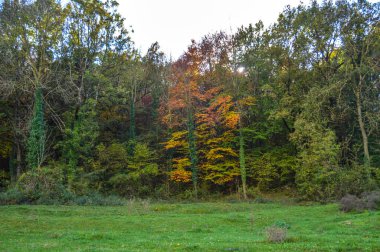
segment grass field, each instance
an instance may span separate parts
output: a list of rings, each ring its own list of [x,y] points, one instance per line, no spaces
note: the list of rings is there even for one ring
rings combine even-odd
[[[346,213],[339,212],[337,204],[305,206],[271,203],[262,204],[248,203],[203,203],[181,204],[153,204],[136,202],[126,206],[114,207],[72,206],[0,206],[0,251],[190,251],[380,251],[380,212]],[[285,223],[290,226],[287,240],[280,244],[268,242],[265,235],[265,228],[277,222]]]

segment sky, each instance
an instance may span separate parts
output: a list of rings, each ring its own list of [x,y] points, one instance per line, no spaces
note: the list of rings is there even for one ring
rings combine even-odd
[[[298,0],[189,0],[119,0],[119,11],[126,20],[125,24],[132,27],[134,32],[131,36],[137,48],[145,53],[151,44],[157,41],[160,45],[162,50],[169,56],[171,55],[174,59],[180,56],[186,49],[192,39],[198,41],[205,35],[209,33],[213,33],[221,30],[230,33],[242,25],[246,26],[262,20],[266,26],[275,22],[279,13],[283,10],[286,5],[296,6],[301,2]]]

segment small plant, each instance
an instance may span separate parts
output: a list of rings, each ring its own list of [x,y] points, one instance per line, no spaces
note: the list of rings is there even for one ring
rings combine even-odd
[[[290,227],[290,224],[282,220],[279,220],[275,222],[274,226],[280,228],[286,229],[290,229],[291,225]]]
[[[148,213],[150,209],[150,200],[148,199],[144,199],[146,200],[142,200],[141,203],[142,209],[144,213]]]
[[[271,226],[267,228],[266,229],[266,233],[267,239],[269,242],[276,243],[281,243],[285,241],[287,237],[287,230],[288,229],[275,226]]]

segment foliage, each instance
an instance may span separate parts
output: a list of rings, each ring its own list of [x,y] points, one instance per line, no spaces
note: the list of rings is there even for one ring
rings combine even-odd
[[[129,156],[125,147],[121,144],[113,144],[107,148],[101,145],[99,149],[98,147],[100,164],[102,168],[96,172],[102,171],[104,175],[100,180],[100,182],[108,181],[114,192],[123,196],[137,196],[142,197],[149,193],[149,185],[152,186],[155,178],[158,174],[158,166],[155,162],[156,158],[154,153],[150,150],[146,144],[136,143],[133,156]]]
[[[248,163],[250,167],[249,173],[249,177],[257,183],[257,188],[263,191],[272,189],[280,187],[287,184],[292,184],[294,179],[294,175],[298,166],[298,162],[297,158],[292,155],[287,148],[275,148],[271,150],[264,153],[261,153],[250,158]]]
[[[88,166],[90,160],[94,151],[99,127],[96,118],[96,111],[93,109],[96,104],[94,100],[88,100],[79,110],[78,115],[78,119],[71,118],[72,128],[67,128],[65,132],[65,137],[63,141],[59,143],[57,147],[61,149],[63,161],[67,164],[64,171],[65,181],[70,185],[78,174],[78,167]]]
[[[136,146],[134,155],[129,158],[128,161],[128,170],[129,170],[128,174],[131,178],[135,180],[140,179],[145,176],[157,175],[158,173],[158,167],[156,163],[153,162],[156,160],[155,153],[150,150],[149,147],[145,144],[137,144]]]
[[[219,185],[223,185],[233,181],[240,173],[238,159],[238,155],[234,145],[235,135],[235,130],[237,127],[239,116],[234,110],[233,104],[231,96],[222,95],[215,97],[218,94],[214,94],[209,106],[200,113],[197,114],[198,122],[198,132],[200,145],[202,149],[200,157],[201,161],[201,167],[204,175],[204,179]]]
[[[114,0],[70,0],[63,3],[57,0],[23,1],[6,0],[0,6],[0,90],[0,164],[1,186],[12,188],[16,182],[37,187],[35,194],[25,189],[21,193],[35,202],[45,197],[38,187],[43,173],[49,178],[54,177],[65,192],[82,196],[83,205],[94,200],[88,195],[99,194],[135,197],[204,197],[228,194],[244,198],[257,197],[261,192],[295,190],[301,199],[325,202],[338,199],[347,193],[357,195],[380,187],[379,73],[379,4],[366,1],[313,1],[293,7],[288,6],[280,13],[276,22],[269,27],[261,22],[240,27],[234,35],[223,32],[207,34],[198,41],[193,40],[178,59],[167,58],[156,41],[145,53],[138,50],[129,36],[130,30],[118,10],[118,3]],[[60,199],[66,195],[63,191],[45,198]],[[51,174],[45,168],[52,163]]]
[[[52,167],[46,166],[48,167],[41,167],[27,172],[22,175],[17,182],[16,187],[26,200],[31,203],[39,202],[42,203],[49,203],[49,201],[60,203],[65,202],[65,197],[70,197],[70,193],[66,189],[63,184],[63,177],[62,170],[57,167],[51,166]]]
[[[306,198],[310,198],[316,200],[321,200],[333,198],[340,183],[337,181],[339,169],[338,162],[338,156],[339,146],[335,143],[336,139],[334,134],[331,130],[321,128],[320,126],[302,119],[295,121],[295,131],[291,136],[292,141],[298,146],[299,150],[298,158],[299,160],[299,165],[296,177],[296,183],[302,195]]]
[[[45,160],[46,154],[46,133],[44,117],[43,100],[43,96],[41,88],[37,88],[35,92],[35,97],[33,115],[30,126],[27,148],[27,157],[26,157],[28,165],[30,169],[35,169],[41,166]]]
[[[128,155],[127,150],[123,144],[118,143],[114,143],[108,146],[101,144],[96,147],[97,155],[96,161],[92,165],[92,169],[90,175],[90,181],[91,187],[96,190],[105,191],[109,190],[112,186],[112,177],[119,174],[127,171],[127,161]]]
[[[14,187],[15,188],[9,188],[7,191],[3,192],[0,193],[0,205],[10,205],[19,204],[28,203],[28,198],[18,189]]]
[[[370,191],[375,190],[379,187],[378,183],[379,179],[372,175],[376,172],[377,168],[373,168],[362,165],[354,164],[350,167],[345,169],[341,169],[338,175],[339,181],[339,191],[335,194],[338,196],[343,196],[347,194],[358,195],[362,194],[362,193]]]

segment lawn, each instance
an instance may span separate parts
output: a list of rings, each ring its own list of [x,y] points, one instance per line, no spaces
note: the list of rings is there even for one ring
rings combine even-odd
[[[124,206],[115,207],[89,206],[0,206],[0,251],[380,251],[380,212],[342,213],[335,204],[306,206],[275,203],[206,203],[174,204],[134,203]],[[276,223],[289,225],[287,241],[278,244],[267,242],[265,228]]]

